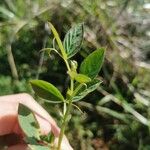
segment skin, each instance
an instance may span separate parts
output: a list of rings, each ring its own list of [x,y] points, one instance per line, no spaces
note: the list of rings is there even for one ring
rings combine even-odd
[[[42,135],[46,135],[50,132],[52,132],[54,134],[56,143],[57,142],[60,131],[60,130],[53,118],[48,114],[46,110],[41,107],[29,94],[25,93],[20,93],[22,94],[17,94],[4,96],[0,96],[0,145],[2,145],[3,144],[8,146],[7,150],[29,150],[29,149],[25,143],[23,141],[24,134],[22,130],[19,126],[18,119],[18,108],[19,104],[22,104],[29,108],[34,114],[38,122],[40,127],[40,131]],[[61,146],[62,148],[62,150],[73,150],[68,141],[66,137],[64,135],[63,141]],[[1,146],[0,148],[1,150]]]

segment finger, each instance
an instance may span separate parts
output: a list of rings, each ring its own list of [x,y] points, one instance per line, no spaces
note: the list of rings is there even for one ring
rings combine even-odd
[[[41,134],[43,135],[47,135],[51,130],[51,125],[48,121],[41,117],[36,114],[35,115],[36,119],[39,125]]]
[[[9,101],[4,101],[6,100],[2,98],[4,97],[0,97],[0,135],[3,135],[11,133],[15,124],[16,124],[17,118],[17,109],[18,109],[16,101],[15,103],[10,101],[12,99],[9,99]]]
[[[15,145],[10,147],[9,146],[7,150],[30,150],[30,149],[27,145],[23,144],[17,144],[19,145]]]
[[[13,99],[16,97],[12,96],[1,96],[0,99],[0,136],[3,135],[9,134],[15,132],[13,133],[21,134],[22,136],[22,131],[18,123],[18,105],[19,105],[17,101],[17,100]]]
[[[41,133],[46,134],[50,132],[52,129],[53,134],[58,137],[60,130],[55,121],[48,113],[45,109],[41,108],[43,107],[37,103],[29,94],[23,93],[21,94],[17,94],[17,96],[18,102],[26,106],[31,110],[33,111],[31,112],[34,112],[36,118],[39,124],[41,131]]]
[[[69,143],[68,139],[67,139],[65,135],[62,140],[61,146],[61,150],[73,150],[73,149]],[[59,137],[55,138],[54,144],[57,146],[59,138],[57,138]]]
[[[8,134],[13,132],[21,134],[19,133],[21,132],[20,129],[18,127],[17,114],[18,116],[18,109],[19,103],[23,104],[24,105],[33,111],[38,122],[40,127],[41,131],[42,134],[46,134],[50,132],[52,128],[53,135],[58,136],[60,131],[60,130],[53,118],[32,98],[29,94],[23,93],[22,94],[18,94],[5,96],[0,97],[0,135],[3,135]]]
[[[15,132],[20,134],[21,131],[19,130],[22,130],[17,127],[19,126],[17,118],[18,114],[18,109],[19,103],[23,104],[24,105],[30,109],[34,113],[37,120],[39,124],[41,131],[41,133],[46,134],[50,132],[51,129],[55,137],[58,137],[60,132],[60,130],[53,118],[47,113],[47,111],[42,108],[29,94],[23,93],[22,94],[18,94],[14,95],[4,96],[0,97],[0,135],[3,135]],[[68,150],[72,150],[72,149],[66,137],[64,137],[62,146],[66,148],[66,146]],[[3,105],[4,104],[6,105]]]
[[[1,136],[0,137],[0,146],[6,146],[7,145],[8,146],[15,145],[19,143],[21,144],[22,143],[23,144],[24,143],[23,138],[17,135],[18,134],[11,133],[13,134],[9,134]]]

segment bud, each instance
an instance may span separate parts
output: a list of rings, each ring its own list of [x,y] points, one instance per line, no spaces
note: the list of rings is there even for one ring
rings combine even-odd
[[[77,61],[73,60],[71,62],[71,70],[76,72],[78,65]]]

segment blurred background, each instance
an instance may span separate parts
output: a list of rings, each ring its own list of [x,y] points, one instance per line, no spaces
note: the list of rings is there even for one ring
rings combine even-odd
[[[58,56],[53,53],[50,59],[46,53],[38,52],[43,48],[52,47],[53,36],[47,26],[47,21],[52,22],[58,31],[62,40],[67,31],[72,25],[83,22],[85,26],[84,41],[80,52],[74,58],[80,63],[86,56],[99,47],[107,47],[105,62],[99,75],[103,82],[96,92],[92,93],[76,104],[83,112],[83,113],[74,108],[72,111],[72,118],[67,129],[66,134],[75,150],[150,150],[150,60],[150,0],[59,0],[0,0],[0,95],[4,95],[9,94],[23,92],[33,93],[29,84],[29,79],[42,79],[52,83],[65,93],[68,82],[65,65]],[[58,110],[61,110],[61,105],[48,104],[41,101],[40,102],[51,114],[59,122],[60,118]]]

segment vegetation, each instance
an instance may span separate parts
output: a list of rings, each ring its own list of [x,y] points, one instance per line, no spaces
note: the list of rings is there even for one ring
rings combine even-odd
[[[36,0],[33,1],[11,0],[0,1],[0,91],[0,95],[22,92],[27,92],[33,95],[58,122],[59,126],[62,127],[61,122],[62,115],[58,112],[63,112],[63,108],[61,104],[50,104],[33,94],[29,81],[31,81],[32,86],[36,84],[37,79],[51,83],[57,87],[62,94],[58,94],[56,101],[63,100],[70,85],[68,75],[75,80],[76,80],[84,86],[85,82],[92,80],[98,74],[97,78],[103,82],[99,85],[96,91],[85,96],[82,101],[74,102],[75,107],[80,109],[70,109],[72,116],[65,133],[74,149],[91,150],[105,150],[109,149],[116,150],[123,150],[128,149],[137,150],[146,150],[150,149],[149,129],[150,125],[150,111],[149,107],[150,103],[150,66],[149,62],[150,58],[149,31],[149,10],[148,0],[95,0],[91,1],[75,0],[65,0],[61,1],[55,0],[48,1]],[[86,67],[87,55],[94,55],[98,56],[102,50],[95,50],[101,47],[106,47],[106,51],[104,63],[100,72],[99,69],[94,73],[96,65],[87,71]],[[70,45],[69,48],[67,43],[70,32],[66,32],[72,27],[75,27],[76,24],[80,30],[78,39],[72,39],[78,43],[76,49]],[[66,75],[66,52],[69,59],[69,69],[73,65],[78,72],[73,72],[69,70]],[[63,43],[64,51],[54,32],[53,27],[48,21],[52,23],[59,34],[61,40],[65,39]],[[84,39],[81,46],[82,36],[82,22],[84,22]],[[50,51],[50,58],[46,53]],[[79,70],[76,68],[77,64],[78,61]],[[63,56],[64,62],[62,59],[59,55]],[[100,69],[101,64],[97,64]],[[67,94],[70,94],[70,89]]]

